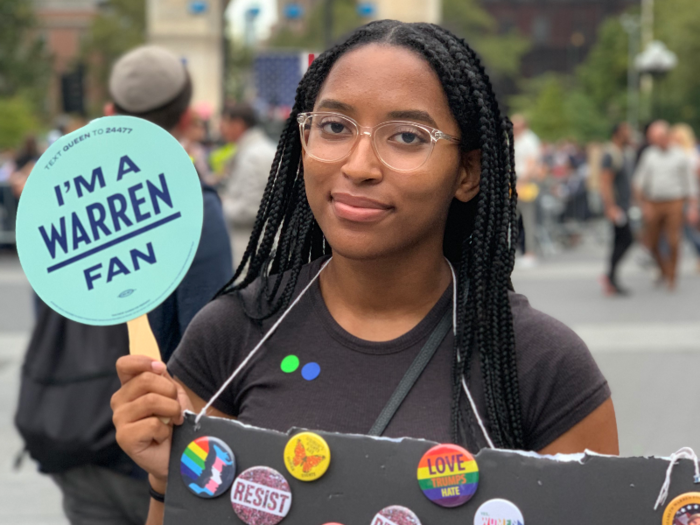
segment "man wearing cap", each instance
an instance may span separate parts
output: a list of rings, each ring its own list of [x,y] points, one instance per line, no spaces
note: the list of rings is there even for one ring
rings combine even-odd
[[[146,473],[137,467],[116,445],[115,432],[111,422],[110,398],[119,385],[115,375],[113,389],[109,391],[110,382],[100,389],[89,381],[73,387],[82,389],[79,395],[95,397],[96,411],[109,413],[108,424],[102,431],[105,436],[93,448],[106,453],[94,455],[85,463],[58,471],[41,466],[43,471],[51,474],[63,493],[63,507],[71,525],[140,525],[146,522],[149,505],[149,491]],[[177,138],[187,124],[192,85],[189,75],[182,61],[169,51],[155,46],[144,46],[135,49],[120,58],[113,67],[109,83],[109,91],[113,101],[105,106],[106,115],[128,115],[143,118],[163,127]],[[202,236],[192,265],[178,288],[157,308],[147,315],[164,360],[168,359],[178,344],[187,326],[195,315],[232,276],[231,250],[220,201],[214,189],[202,184],[204,212]],[[67,361],[75,357],[75,347],[92,345],[90,361],[112,361],[98,364],[103,368],[114,369],[114,354],[128,355],[129,351],[126,325],[104,327],[81,325],[64,318],[43,304],[30,348],[31,353],[33,342],[52,337],[54,348],[49,342],[49,351]],[[80,330],[81,335],[68,346],[56,332],[41,332],[59,324],[59,332]],[[80,414],[71,414],[70,406],[66,406],[65,414],[56,415],[66,421],[82,423]],[[95,347],[94,341],[109,341],[104,347]],[[86,371],[76,369],[76,376]]]

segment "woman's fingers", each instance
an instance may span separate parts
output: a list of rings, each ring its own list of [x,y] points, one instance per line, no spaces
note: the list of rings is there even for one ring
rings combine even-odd
[[[175,419],[181,417],[181,409],[179,401],[156,393],[147,393],[142,395],[130,402],[124,403],[116,403],[114,407],[113,419],[115,426],[124,425],[143,419],[155,416]]]
[[[134,377],[121,388],[113,395],[111,405],[113,410],[120,405],[132,402],[147,394],[156,394],[171,399],[177,399],[177,390],[175,382],[169,378],[157,375],[151,372],[144,372],[139,375]]]
[[[147,356],[137,355],[126,355],[128,356],[123,356],[118,359],[116,365],[117,372],[122,385],[124,385],[137,376],[145,372],[153,372],[153,363],[157,363],[159,362]]]

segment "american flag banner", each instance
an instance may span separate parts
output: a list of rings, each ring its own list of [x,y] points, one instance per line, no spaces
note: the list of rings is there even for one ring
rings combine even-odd
[[[302,77],[315,57],[315,54],[307,52],[261,52],[254,61],[254,73],[256,92],[256,105],[262,113],[270,115],[274,114],[277,118],[286,118],[294,104],[296,89]]]

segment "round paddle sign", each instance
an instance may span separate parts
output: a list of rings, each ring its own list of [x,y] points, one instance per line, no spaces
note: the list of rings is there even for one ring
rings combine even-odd
[[[98,119],[55,142],[38,160],[28,179],[20,200],[17,218],[17,246],[21,264],[30,283],[41,299],[59,313],[77,322],[94,325],[114,325],[134,319],[154,309],[174,291],[188,270],[198,246],[202,228],[203,208],[201,187],[197,173],[189,156],[174,137],[158,126],[142,119],[118,116]]]

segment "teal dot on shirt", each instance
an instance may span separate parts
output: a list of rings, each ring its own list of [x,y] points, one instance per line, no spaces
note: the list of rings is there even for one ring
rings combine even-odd
[[[302,376],[306,381],[311,381],[317,378],[320,374],[321,369],[319,364],[314,362],[310,362],[305,365],[302,369]]]
[[[281,365],[281,370],[286,373],[291,373],[297,370],[299,366],[300,362],[298,357],[294,355],[288,355],[282,360]]]

